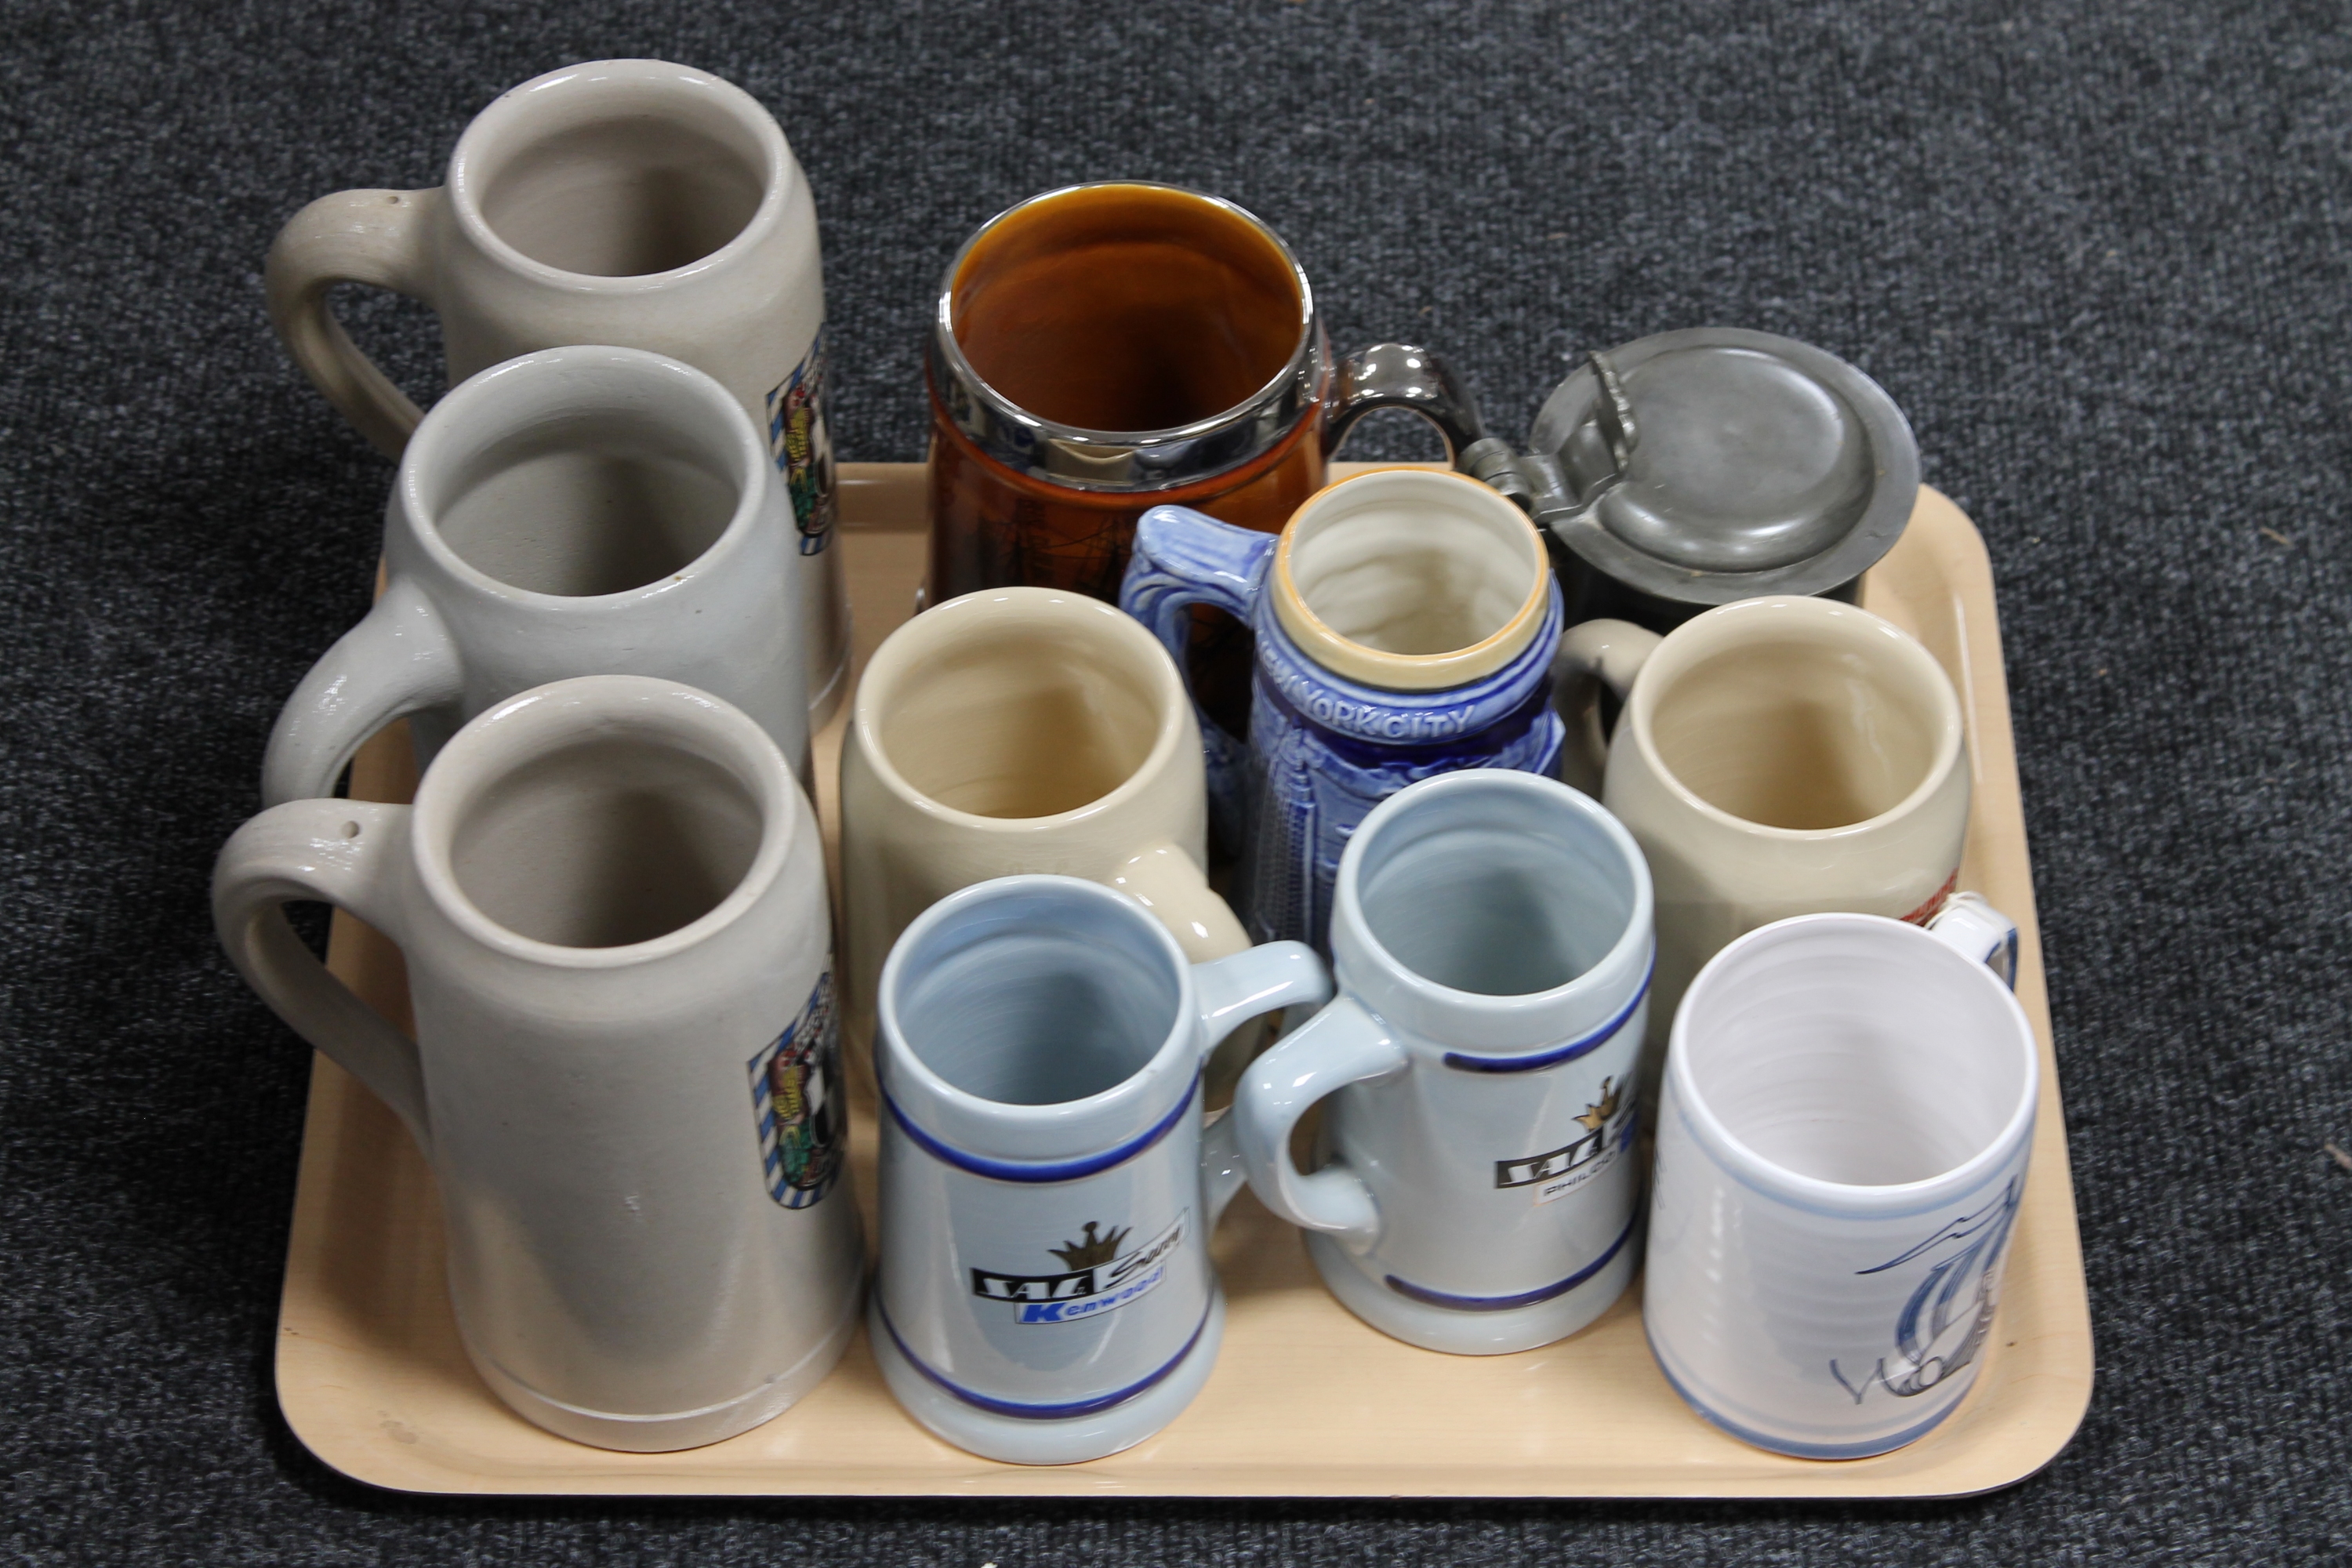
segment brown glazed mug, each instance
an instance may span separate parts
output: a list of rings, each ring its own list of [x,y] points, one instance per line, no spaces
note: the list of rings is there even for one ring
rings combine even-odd
[[[1484,437],[1475,404],[1434,354],[1409,345],[1381,344],[1335,363],[1305,274],[1284,243],[1255,217],[1229,202],[1181,187],[1136,181],[1073,185],[1025,200],[984,225],[958,254],[942,281],[927,359],[933,426],[930,456],[931,557],[926,603],[1006,584],[1061,588],[1115,602],[1139,515],[1155,504],[1183,504],[1225,521],[1274,533],[1325,479],[1326,458],[1358,418],[1378,407],[1404,407],[1431,420],[1455,459]]]

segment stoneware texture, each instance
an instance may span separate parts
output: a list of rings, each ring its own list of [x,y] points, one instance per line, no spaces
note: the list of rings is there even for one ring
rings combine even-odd
[[[520,356],[472,377],[436,405],[404,448],[384,514],[385,588],[368,615],[320,659],[282,710],[264,759],[264,799],[270,804],[329,795],[358,746],[387,722],[408,716],[421,763],[429,763],[461,723],[530,687],[588,674],[643,675],[693,684],[742,710],[765,730],[803,780],[808,777],[807,686],[802,641],[774,587],[794,556],[790,505],[751,422],[712,378],[675,360],[635,350],[577,345]]]
[[[1222,830],[1242,845],[1235,903],[1254,940],[1327,941],[1333,883],[1348,837],[1378,803],[1415,781],[1460,768],[1503,767],[1546,773],[1555,766],[1563,729],[1545,701],[1561,604],[1538,534],[1511,502],[1460,475],[1397,468],[1357,475],[1310,498],[1277,537],[1234,527],[1182,508],[1156,507],[1141,519],[1119,602],[1178,654],[1187,646],[1194,605],[1209,605],[1246,623],[1256,637],[1247,748],[1203,717],[1212,796]]]
[[[1661,1117],[1643,1306],[1648,1338],[1666,1377],[1700,1415],[1744,1441],[1801,1458],[1846,1459],[1884,1453],[1920,1438],[1948,1416],[1976,1380],[1991,1334],[2032,1142],[2040,1073],[2032,1027],[2014,996],[1981,961],[1972,927],[1947,935],[1872,915],[1819,914],[1772,923],[1723,949],[1693,984],[1675,1022]]]
[[[1246,1019],[1292,1005],[1313,1005],[1331,994],[1324,966],[1303,944],[1279,942],[1193,966],[1164,927],[1119,892],[1073,878],[1026,876],[992,879],[944,899],[909,927],[883,971],[877,1068],[882,1100],[879,1194],[882,1253],[868,1334],[892,1393],[930,1431],[989,1458],[1059,1464],[1102,1458],[1142,1442],[1188,1405],[1213,1369],[1223,1337],[1223,1300],[1209,1254],[1210,1233],[1244,1181],[1229,1114],[1202,1132],[1203,1068],[1216,1045]]]
[[[742,713],[691,687],[603,675],[543,686],[489,710],[452,741],[409,806],[325,799],[286,802],[247,822],[222,850],[213,882],[216,930],[238,971],[284,1019],[391,1105],[434,1170],[446,1229],[450,1299],[467,1352],[486,1383],[523,1416],[564,1436],[610,1448],[656,1452],[709,1444],[763,1423],[814,1385],[839,1358],[856,1326],[862,1246],[846,1176],[847,1112],[835,1026],[822,848],[814,812],[772,741]],[[414,1003],[415,1043],[331,978],[287,928],[279,905],[320,899],[364,921],[401,947]]]
[[[614,344],[668,354],[714,375],[769,437],[771,458],[790,482],[799,542],[782,569],[804,647],[812,713],[820,720],[845,692],[850,655],[845,589],[833,540],[835,462],[824,406],[824,302],[816,218],[805,178],[773,117],[746,92],[702,71],[657,60],[617,58],[572,66],[534,78],[492,101],[458,137],[442,187],[348,190],[317,199],[288,220],[270,249],[265,275],[271,320],[286,346],[321,393],[380,450],[395,458],[420,420],[418,407],[360,352],[327,307],[334,284],[369,283],[421,300],[437,313],[451,384],[522,353],[567,344]]]
[[[1639,1170],[1635,1081],[1654,954],[1651,882],[1631,835],[1594,801],[1552,780],[1505,770],[1476,770],[1423,780],[1381,804],[1351,839],[1340,867],[1331,938],[1339,999],[1253,1064],[1234,1101],[1240,1144],[1255,1191],[1273,1212],[1309,1230],[1309,1249],[1326,1283],[1350,1310],[1387,1333],[1428,1349],[1481,1354],[1533,1349],[1577,1331],[1612,1305],[1634,1273]],[[1309,1174],[1292,1163],[1291,1135],[1300,1116],[1328,1097],[1323,1138],[1332,1158]]]
[[[1647,859],[1657,895],[1658,973],[1649,1032],[1655,1055],[1692,975],[1732,938],[1779,918],[1822,910],[1846,910],[1926,921],[1956,886],[1969,819],[1970,779],[1961,709],[1950,679],[1918,639],[1868,611],[1819,598],[1773,597],[1738,601],[1696,616],[1664,637],[1621,621],[1587,621],[1562,637],[1556,698],[1588,738],[1594,731],[1579,700],[1597,677],[1623,700],[1606,756],[1601,798],[1632,832]],[[1562,770],[1573,784],[1591,777],[1590,749],[1569,747]]]
[[[1120,888],[1153,910],[1193,961],[1229,955],[1250,945],[1231,910],[1206,883],[1206,814],[1200,731],[1173,661],[1143,629],[1116,608],[1066,590],[1003,588],[965,595],[907,621],[877,648],[860,679],[840,759],[845,963],[854,1038],[870,1036],[877,984],[887,954],[908,923],[945,895],[978,881],[1026,871],[1079,876]]]

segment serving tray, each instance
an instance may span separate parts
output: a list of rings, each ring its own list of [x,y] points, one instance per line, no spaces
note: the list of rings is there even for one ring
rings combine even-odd
[[[1231,1313],[1219,1364],[1195,1404],[1162,1434],[1119,1456],[1065,1468],[1024,1468],[978,1459],[933,1438],[898,1409],[861,1334],[827,1381],[766,1426],[704,1448],[657,1456],[604,1452],[548,1435],[509,1412],[477,1377],[459,1345],[446,1298],[439,1203],[425,1163],[390,1111],[331,1062],[315,1058],[275,1361],[279,1402],[292,1430],[321,1460],[377,1487],[434,1493],[1555,1497],[1919,1497],[1975,1493],[2019,1481],[2054,1458],[2077,1427],[2092,1391],[2092,1341],[1990,567],[1976,528],[1947,498],[1925,489],[1903,541],[1864,580],[1863,604],[1918,635],[1956,680],[1967,712],[1975,790],[1961,885],[1980,890],[2021,926],[2017,991],[2040,1038],[2044,1072],[2031,1178],[2017,1221],[1994,1341],[1972,1392],[1944,1426],[1911,1447],[1870,1459],[1808,1462],[1751,1449],[1700,1421],[1670,1391],[1644,1346],[1636,1286],[1594,1325],[1566,1342],[1510,1356],[1454,1358],[1395,1342],[1347,1314],[1318,1282],[1297,1235],[1243,1194],[1213,1237]],[[843,537],[860,660],[910,612],[925,554],[921,465],[845,465]],[[405,980],[398,950],[356,921],[336,914],[330,966],[373,1006],[406,1026]],[[415,780],[404,726],[364,750],[353,771],[354,797],[405,801]],[[853,1112],[852,1167],[871,1235],[875,1139],[870,1100]],[[831,849],[841,716],[817,738],[820,808]]]

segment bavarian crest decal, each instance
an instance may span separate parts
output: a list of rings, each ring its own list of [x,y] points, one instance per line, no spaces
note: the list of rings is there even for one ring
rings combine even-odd
[[[750,1058],[751,1097],[766,1185],[774,1201],[790,1210],[812,1206],[831,1190],[845,1163],[847,1102],[842,1078],[834,983],[829,972],[823,973],[802,1012],[776,1040]]]
[[[1147,1294],[1163,1280],[1169,1260],[1182,1243],[1188,1210],[1148,1242],[1129,1247],[1133,1227],[1086,1221],[1078,1237],[1044,1248],[1063,1264],[1059,1272],[1015,1275],[973,1268],[971,1272],[972,1295],[984,1300],[1006,1302],[1015,1306],[1014,1321],[1024,1324],[1047,1324],[1075,1321],[1113,1310]]]
[[[825,332],[821,326],[802,363],[765,397],[772,459],[785,480],[799,536],[798,552],[804,556],[821,553],[830,542],[836,517],[835,460],[824,400],[825,374]]]

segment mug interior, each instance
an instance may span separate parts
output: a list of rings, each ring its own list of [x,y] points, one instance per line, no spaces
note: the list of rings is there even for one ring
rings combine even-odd
[[[1660,689],[1649,710],[1649,727],[1659,760],[1670,774],[1706,804],[1747,822],[1781,829],[1828,830],[1866,821],[1895,809],[1927,780],[1938,757],[1944,707],[1927,672],[1878,647],[1812,627],[1795,628],[1727,647],[1696,660]]]
[[[1466,502],[1449,476],[1369,475],[1335,486],[1301,510],[1287,542],[1286,574],[1307,610],[1339,637],[1367,648],[1406,656],[1446,654],[1470,647],[1499,633],[1528,605],[1549,563],[1524,519]]]
[[[616,401],[606,406],[587,404],[511,419],[504,429],[480,428],[471,447],[443,469],[423,496],[429,527],[468,565],[511,588],[552,595],[592,596],[629,591],[673,575],[700,557],[723,536],[744,498],[735,453],[718,447],[709,431],[684,415]]]
[[[952,643],[932,648],[888,681],[883,700],[871,704],[879,750],[902,780],[916,792],[953,810],[998,819],[1040,817],[1078,809],[1115,791],[1145,765],[1159,740],[1169,696],[1165,671],[1152,667],[1157,647],[1129,647],[1130,639],[1104,637],[1098,627],[1057,616],[975,616]]]
[[[1138,920],[1105,920],[1102,903],[1058,889],[1033,889],[980,903],[921,933],[898,963],[901,981],[894,1009],[900,1037],[917,1058],[954,1089],[1003,1104],[1045,1105],[1082,1100],[1118,1086],[1150,1063],[1166,1044],[1178,1021],[1182,987],[1163,943]]]
[[[649,733],[624,731],[598,735],[532,755],[476,786],[457,815],[448,857],[459,889],[485,916],[520,936],[570,948],[605,948],[649,941],[688,925],[715,909],[746,879],[759,849],[764,824],[756,795],[732,771],[709,758]]]
[[[1703,972],[1682,1005],[1675,1048],[1685,1055],[1688,1087],[1734,1139],[1770,1164],[1823,1182],[1875,1187],[1930,1180],[1966,1164],[1990,1148],[2014,1119],[2028,1085],[2027,1056],[2018,1044],[2018,1025],[1996,980],[1933,938],[1895,922],[1856,917],[1790,922],[1728,948]]]
[[[1392,959],[1428,981],[1456,990],[1489,995],[1526,995],[1566,985],[1601,963],[1623,937],[1639,899],[1633,870],[1616,844],[1598,826],[1543,797],[1517,790],[1463,789],[1427,796],[1385,824],[1365,847],[1355,886],[1366,929]]]
[[[645,80],[605,81],[586,77],[562,82],[490,149],[476,174],[478,211],[494,235],[530,259],[563,271],[601,277],[629,277],[666,272],[692,264],[724,247],[747,227],[763,202],[769,182],[768,153],[753,128],[707,91]]]
[[[1083,186],[1024,204],[986,226],[969,246],[950,283],[949,317],[955,342],[980,380],[1022,409],[1053,423],[1095,431],[1145,433],[1206,421],[1249,400],[1287,367],[1308,330],[1295,267],[1274,237],[1241,212],[1192,193],[1139,184]]]

